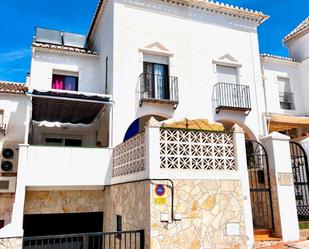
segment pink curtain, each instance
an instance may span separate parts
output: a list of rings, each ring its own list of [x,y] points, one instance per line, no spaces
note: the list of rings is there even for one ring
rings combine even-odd
[[[53,75],[52,85],[52,89],[58,89],[63,90],[64,88],[64,76],[58,75]]]

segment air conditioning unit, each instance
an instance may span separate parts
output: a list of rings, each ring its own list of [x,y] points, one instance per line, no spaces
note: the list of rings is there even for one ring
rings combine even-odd
[[[2,158],[0,168],[0,172],[4,173],[15,173],[17,172],[18,154],[18,149],[13,147],[4,147],[2,151]]]
[[[0,177],[0,193],[14,193],[16,188],[16,177]]]

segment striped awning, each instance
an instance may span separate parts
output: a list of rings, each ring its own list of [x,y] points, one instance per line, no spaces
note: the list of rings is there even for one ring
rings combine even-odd
[[[102,97],[97,95],[91,96],[87,96],[82,94],[74,93],[64,93],[51,91],[47,92],[43,92],[34,90],[32,94],[32,119],[35,121],[39,121],[58,122],[62,123],[83,124],[88,124],[92,123],[97,116],[107,105],[111,103],[108,97]]]
[[[272,131],[288,130],[289,129],[301,127],[305,126],[309,126],[309,117],[303,116],[296,116],[280,114],[271,114],[269,118],[270,124],[269,130]]]

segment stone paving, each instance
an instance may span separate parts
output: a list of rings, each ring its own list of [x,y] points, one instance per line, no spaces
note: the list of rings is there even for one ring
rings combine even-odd
[[[300,241],[285,243],[279,242],[266,242],[256,243],[254,247],[254,249],[261,249],[259,248],[268,249],[305,249],[309,249],[309,240],[304,240],[306,241]]]

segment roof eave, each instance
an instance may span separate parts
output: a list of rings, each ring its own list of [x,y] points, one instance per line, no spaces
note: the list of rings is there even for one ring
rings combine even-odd
[[[286,36],[282,41],[282,42],[284,46],[288,46],[291,42],[293,42],[299,38],[307,34],[308,32],[309,34],[309,24],[308,26],[299,31],[294,33],[294,34]]]
[[[292,65],[296,66],[300,64],[301,64],[301,62],[296,60],[291,59],[283,57],[279,57],[278,55],[278,57],[266,55],[264,54],[262,54],[260,55],[261,61],[268,62],[266,61],[271,61],[282,64],[287,65]]]
[[[254,19],[255,19],[258,24],[258,26],[260,25],[270,17],[270,16],[264,14],[260,12],[255,12],[251,10],[236,7],[238,8],[227,6],[222,4],[220,5],[216,3],[210,2],[199,2],[191,3],[187,0],[173,0],[176,2],[183,2],[181,3],[186,4],[189,6],[202,7],[203,9],[207,9],[207,7],[216,11],[220,11],[229,12],[232,14]],[[104,2],[108,1],[106,0],[99,0],[99,2],[94,15],[89,31],[87,37],[88,43],[91,38],[93,32],[98,19],[98,17]],[[167,1],[169,2],[171,0],[160,0],[163,1]]]
[[[68,50],[63,49],[59,49],[50,47],[37,46],[37,45],[32,44],[32,49],[40,51],[47,51],[62,54],[76,54],[82,56],[98,57],[99,55],[97,54],[84,52],[74,51],[67,49]],[[57,46],[56,44],[55,46]]]

